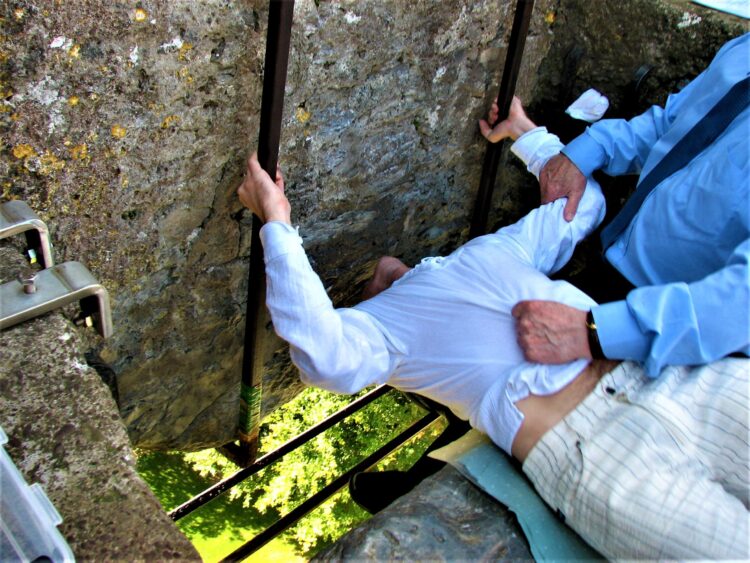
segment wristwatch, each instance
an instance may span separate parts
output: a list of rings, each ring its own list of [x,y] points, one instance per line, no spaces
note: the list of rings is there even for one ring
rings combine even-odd
[[[591,309],[587,314],[586,321],[586,325],[588,336],[588,341],[592,357],[595,359],[603,359],[605,358],[598,335],[597,328]]]

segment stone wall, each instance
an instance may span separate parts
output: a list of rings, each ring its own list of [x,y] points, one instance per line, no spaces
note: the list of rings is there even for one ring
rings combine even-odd
[[[66,2],[30,0],[4,2],[2,42],[2,152],[0,158],[3,198],[23,198],[51,225],[58,259],[84,261],[112,294],[115,334],[101,352],[117,371],[122,412],[135,445],[147,448],[192,448],[225,442],[233,436],[237,415],[250,219],[233,196],[248,152],[257,141],[267,2],[214,0],[121,2],[97,0]],[[512,16],[511,6],[495,1],[300,1],[296,4],[281,153],[295,215],[315,264],[337,303],[352,302],[378,256],[389,252],[409,260],[450,249],[465,233],[482,147],[475,125],[495,92]],[[281,353],[266,377],[265,412],[299,392],[300,384]],[[543,14],[549,0],[541,0],[528,46],[529,61],[540,62],[552,34]]]
[[[165,512],[158,500],[136,471],[135,456],[111,393],[96,371],[86,364],[80,331],[58,311],[0,332],[0,425],[9,439],[4,448],[28,485],[38,482],[63,519],[58,528],[78,561],[201,561],[198,553]],[[0,283],[11,282],[25,265],[22,254],[4,240],[0,244]],[[21,539],[10,520],[3,514],[3,542],[0,559],[13,562],[5,534]],[[35,548],[43,552],[51,547],[36,537],[31,545],[20,543],[25,555],[33,558],[39,554],[26,551]],[[0,488],[0,493],[15,498],[11,491]],[[2,487],[8,486],[4,472]]]
[[[122,413],[136,447],[194,449],[231,440],[237,415],[250,222],[234,196],[246,156],[257,141],[267,2],[258,0],[142,0],[138,2],[111,0],[10,0],[3,3],[0,39],[0,184],[3,198],[23,198],[51,225],[58,261],[80,259],[109,288],[113,303],[115,337],[97,347],[117,373]],[[475,124],[496,94],[515,3],[492,0],[297,0],[282,137],[281,159],[294,212],[314,264],[336,304],[353,304],[379,255],[388,253],[411,263],[426,255],[448,252],[465,239],[484,146]],[[684,1],[537,0],[518,91],[541,118],[584,87],[625,84],[642,57],[655,59],[661,71],[690,56],[690,72],[700,68],[724,39],[738,30]],[[510,164],[499,180],[492,222],[508,222],[534,203],[534,191],[518,166]],[[281,345],[276,344],[265,378],[263,409],[267,413],[301,389]],[[586,49],[571,65],[570,49],[579,41]],[[702,14],[702,21],[682,20],[685,11]]]

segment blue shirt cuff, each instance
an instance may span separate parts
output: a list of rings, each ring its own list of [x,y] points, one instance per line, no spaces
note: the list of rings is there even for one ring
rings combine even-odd
[[[585,132],[566,145],[561,152],[567,156],[586,177],[590,177],[593,172],[603,167],[607,161],[606,153],[599,143],[586,132]]]
[[[623,300],[604,304],[593,308],[592,312],[597,328],[597,332],[603,353],[607,358],[639,361],[644,362],[649,354],[649,340],[640,328],[636,320],[631,314],[627,302]]]

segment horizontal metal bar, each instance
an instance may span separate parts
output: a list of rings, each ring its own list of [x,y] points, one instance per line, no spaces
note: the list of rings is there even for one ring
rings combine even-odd
[[[369,456],[330,483],[290,512],[223,559],[222,562],[228,562],[239,561],[249,556],[313,510],[347,484],[350,478],[356,473],[367,470],[440,417],[438,413],[433,411],[428,413],[422,418]]]
[[[109,338],[113,333],[111,311],[108,292],[82,263],[70,261],[36,272],[27,282],[32,291],[26,291],[22,281],[14,280],[0,285],[0,302],[2,306],[0,317],[0,331],[78,301],[89,306],[85,314],[92,314],[102,337]]]
[[[205,490],[168,513],[171,518],[176,521],[188,515],[245,479],[251,476],[313,438],[337,423],[385,394],[393,388],[385,385],[381,385],[351,403],[311,428],[291,439],[275,450],[260,458],[251,465],[240,470]]]

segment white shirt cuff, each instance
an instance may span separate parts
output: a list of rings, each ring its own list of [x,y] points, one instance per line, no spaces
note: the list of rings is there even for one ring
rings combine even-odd
[[[541,126],[533,129],[521,135],[511,147],[511,151],[527,165],[527,170],[538,177],[541,170],[548,160],[559,153],[563,146],[558,137],[547,131],[546,127]]]
[[[524,164],[528,164],[530,160],[535,154],[538,149],[546,142],[546,135],[550,135],[545,126],[540,126],[528,131],[519,137],[513,144],[510,149]]]
[[[286,254],[303,251],[302,240],[298,233],[298,229],[286,223],[279,221],[272,221],[263,225],[260,231],[260,237],[263,245],[265,262],[267,263],[274,259]]]

